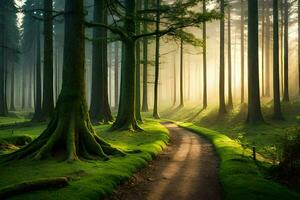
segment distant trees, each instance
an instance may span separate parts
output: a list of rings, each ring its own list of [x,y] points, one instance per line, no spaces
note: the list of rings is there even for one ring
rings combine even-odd
[[[9,69],[9,66],[13,66],[17,63],[19,56],[19,31],[17,27],[17,20],[16,9],[15,4],[13,0],[9,0],[5,1],[1,1],[0,4],[0,116],[8,116],[7,94],[7,90],[8,70],[10,70],[13,80],[14,74],[14,67]],[[11,105],[15,102],[11,101]],[[11,85],[13,87],[13,81]],[[11,107],[14,108],[14,105]]]
[[[245,82],[244,78],[245,64],[245,57],[244,53],[245,49],[244,43],[245,44],[244,40],[245,36],[244,31],[245,33],[245,17],[244,4],[244,0],[241,0],[241,20],[240,24],[241,32],[241,103],[244,103],[244,98],[245,93],[244,88],[245,88],[244,84]]]
[[[273,53],[273,87],[274,105],[274,109],[273,118],[276,119],[283,119],[281,110],[280,99],[280,92],[279,73],[279,31],[278,8],[278,0],[274,0],[273,3],[273,39],[274,44]]]
[[[207,107],[207,41],[206,43],[207,39],[206,26],[206,22],[203,22],[202,38],[203,40],[203,109],[206,109]],[[206,0],[203,0],[203,12],[205,15],[206,11]]]
[[[247,123],[254,123],[263,121],[261,110],[260,101],[259,75],[258,52],[258,5],[257,0],[248,1],[248,108]]]
[[[228,108],[231,109],[233,108],[233,104],[232,89],[232,63],[231,46],[231,6],[228,2],[227,12],[228,28]]]
[[[289,50],[289,40],[288,42],[289,35],[288,37],[289,31],[289,5],[288,0],[284,0],[284,75],[283,80],[284,84],[283,101],[285,102],[289,102],[289,54],[288,56]]]
[[[224,0],[221,0],[220,3],[221,15],[223,16],[221,20],[220,21],[220,65],[219,84],[219,114],[222,115],[226,113],[225,96],[225,18],[224,20],[225,14],[225,5]]]
[[[113,119],[110,108],[108,98],[108,67],[107,44],[108,46],[107,37],[107,29],[99,27],[94,27],[93,31],[92,52],[92,83],[91,96],[90,117],[93,122],[102,123],[107,123],[112,121]],[[103,1],[94,0],[94,21],[102,23],[107,25],[107,4]]]

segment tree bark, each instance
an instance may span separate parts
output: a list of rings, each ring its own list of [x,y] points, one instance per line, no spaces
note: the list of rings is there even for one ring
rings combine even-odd
[[[221,0],[220,6],[221,10],[222,18],[220,22],[220,65],[219,84],[219,114],[222,115],[226,113],[225,96],[225,57],[224,53],[225,47],[225,18],[224,20],[225,14],[225,7],[224,0]]]
[[[5,48],[3,47],[1,48],[0,57],[0,116],[6,116],[8,115],[8,111],[6,99],[6,91],[5,86],[6,88],[5,79]],[[5,46],[5,25],[4,21],[5,19],[5,15],[3,9],[0,8],[2,12],[2,23],[0,23],[1,30],[0,35],[1,39],[1,43]]]
[[[149,38],[145,37],[143,39],[143,86],[142,105],[142,112],[147,112],[149,111],[148,102],[148,39]],[[146,33],[148,32],[148,26],[147,22],[143,22],[143,32]],[[148,8],[149,1],[148,0],[144,0],[144,9],[147,10]],[[147,17],[146,13],[145,16],[146,17]]]
[[[289,46],[288,41],[289,35],[288,37],[289,31],[289,4],[287,0],[285,0],[284,3],[284,88],[283,101],[285,102],[289,102],[289,59]]]
[[[247,122],[250,123],[262,122],[263,120],[261,111],[260,102],[259,73],[258,50],[258,5],[257,0],[248,1],[248,111]]]
[[[274,105],[274,109],[273,118],[277,120],[279,120],[283,119],[281,110],[280,99],[280,92],[279,73],[279,34],[278,21],[279,23],[278,16],[278,0],[274,0],[273,3],[273,33],[274,37],[273,42],[274,40],[273,60],[273,91]]]
[[[245,92],[244,91],[245,86],[244,85],[245,81],[244,79],[245,63],[245,58],[244,51],[245,51],[244,40],[245,36],[244,31],[245,33],[244,24],[245,23],[244,16],[244,0],[241,0],[241,104],[245,103],[244,102],[245,97],[244,96]]]
[[[53,4],[53,0],[44,0],[44,11],[45,9],[44,16],[44,66],[43,75],[44,73],[43,80],[43,95],[42,112],[42,116],[43,120],[49,120],[54,110],[53,84],[53,22],[52,18]]]
[[[183,39],[181,39],[180,44],[180,102],[179,107],[183,107],[184,105],[184,94],[183,81],[184,83],[183,76]]]
[[[40,22],[37,22],[37,29],[36,48],[36,85],[35,108],[35,112],[32,120],[35,121],[41,121],[42,119],[42,115],[41,96],[41,53],[40,34]]]
[[[141,42],[142,41],[138,40],[136,42],[136,110],[135,108],[136,114],[136,118],[138,121],[142,121],[141,112],[141,90],[140,86],[141,66]],[[137,21],[136,24],[136,34],[140,34],[141,33],[140,22]],[[137,0],[136,5],[137,10],[141,10],[142,8],[141,2]]]
[[[90,114],[91,120],[98,123],[107,123],[113,120],[110,109],[108,98],[108,73],[107,38],[107,30],[103,28],[94,28],[93,32],[93,36],[96,41],[93,41],[92,70],[92,82]],[[94,21],[106,24],[107,22],[107,10],[106,3],[103,1],[94,0]]]
[[[229,4],[228,6],[228,108],[231,109],[233,108],[233,104],[232,89],[232,62],[231,45],[231,9]]]
[[[112,126],[110,130],[141,130],[136,119],[135,113],[136,88],[135,90],[136,84],[136,69],[135,40],[130,37],[125,37],[121,40],[123,41],[122,54],[121,84],[120,97],[118,114],[116,120]],[[135,1],[129,0],[125,0],[124,4],[126,12],[126,17],[124,21],[124,29],[126,29],[126,32],[135,33],[136,30],[134,21],[135,13]]]
[[[159,71],[160,53],[160,36],[158,35],[157,34],[155,42],[156,46],[155,53],[155,73],[154,90],[154,101],[153,116],[155,119],[159,119],[160,117],[158,111],[158,93]],[[156,7],[157,11],[156,16],[156,31],[159,31],[160,29],[160,0],[156,0]]]
[[[203,29],[202,33],[203,41],[203,109],[206,109],[207,107],[207,49],[206,51],[207,47],[206,48],[207,43],[206,22],[203,22]],[[206,11],[206,0],[203,0],[203,13],[207,12]]]
[[[115,66],[114,75],[115,92],[114,96],[115,109],[118,109],[119,92],[119,42],[115,42]]]

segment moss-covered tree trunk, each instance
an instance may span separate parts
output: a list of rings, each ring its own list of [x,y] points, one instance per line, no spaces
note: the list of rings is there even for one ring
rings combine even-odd
[[[45,159],[50,157],[63,160],[91,159],[106,158],[108,154],[122,153],[113,148],[96,135],[91,124],[88,113],[86,99],[85,70],[84,63],[85,57],[84,52],[85,48],[84,41],[84,17],[85,13],[84,11],[83,0],[66,0],[65,7],[65,12],[68,13],[65,17],[65,30],[63,76],[63,80],[62,89],[57,102],[56,107],[49,124],[46,130],[34,141],[25,147],[11,154],[4,155],[1,159],[7,160],[24,158],[29,157],[37,159]]]
[[[283,119],[280,102],[280,92],[279,73],[279,33],[278,22],[279,24],[278,15],[278,0],[274,0],[273,3],[273,43],[274,41],[273,47],[274,45],[273,54],[273,89],[274,107],[273,119],[279,120]]]
[[[248,110],[247,123],[254,123],[263,121],[260,104],[260,96],[259,79],[258,46],[258,5],[257,0],[248,1]]]
[[[159,119],[160,117],[158,111],[158,99],[159,75],[159,71],[160,53],[160,36],[158,35],[156,35],[155,46],[156,46],[155,51],[155,71],[154,90],[154,101],[153,116],[154,118]],[[161,0],[156,0],[156,10],[157,8],[156,17],[156,30],[157,32],[160,31],[160,6]]]
[[[206,48],[207,43],[206,22],[203,22],[203,30],[202,34],[203,40],[203,109],[206,109],[207,107],[207,49],[206,51],[207,47]],[[206,0],[203,0],[203,13],[207,12],[206,11]]]
[[[42,120],[42,116],[41,97],[41,53],[40,34],[40,24],[41,23],[37,22],[36,47],[36,79],[35,77],[36,82],[36,86],[35,105],[35,112],[32,120],[34,121],[38,121]]]
[[[42,113],[42,117],[45,121],[46,120],[50,118],[54,110],[53,86],[53,21],[52,16],[53,4],[53,0],[44,0],[44,54],[44,66],[43,75],[44,73],[43,80],[43,94]]]
[[[91,120],[94,122],[107,123],[113,120],[109,104],[108,97],[108,75],[107,40],[106,41],[107,35],[107,29],[96,27],[93,31],[93,36],[95,40],[93,43],[92,72],[92,82],[90,114]],[[107,22],[107,7],[105,1],[94,0],[94,21],[106,24]]]
[[[284,84],[283,101],[285,102],[289,102],[289,54],[289,35],[288,37],[289,31],[289,4],[287,0],[284,0],[284,72],[283,77],[284,75],[283,81],[284,79]]]
[[[225,96],[225,54],[225,12],[225,5],[224,0],[221,0],[220,4],[221,12],[222,16],[223,16],[220,22],[220,64],[219,83],[219,114],[222,115],[226,113]]]
[[[136,57],[135,40],[131,37],[125,37],[121,40],[123,41],[122,52],[121,80],[120,99],[119,103],[119,107],[117,117],[114,123],[111,128],[111,130],[141,130],[137,122],[135,109],[136,103],[135,104],[136,98]],[[124,4],[126,12],[126,16],[124,24],[124,29],[129,33],[134,34],[136,30],[134,21],[135,15],[135,1],[130,0],[126,0]]]

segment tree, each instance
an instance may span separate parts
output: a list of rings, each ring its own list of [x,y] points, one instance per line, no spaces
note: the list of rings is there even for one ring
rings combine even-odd
[[[136,41],[136,110],[136,118],[138,121],[142,121],[141,112],[141,89],[140,85],[141,79],[140,81],[141,71],[141,39],[140,39]],[[136,32],[137,34],[141,34],[141,25],[140,21],[137,20],[136,23]],[[137,11],[142,9],[142,5],[140,1],[137,1],[136,6]]]
[[[288,56],[289,51],[289,46],[288,41],[289,35],[288,37],[289,31],[289,4],[287,0],[284,0],[284,79],[283,77],[284,84],[283,101],[285,102],[289,102],[289,59],[288,61],[289,55]]]
[[[257,0],[248,1],[248,110],[247,123],[254,123],[263,121],[260,104],[259,80],[258,47],[258,5]]]
[[[116,154],[123,154],[114,148],[97,136],[91,124],[88,113],[85,90],[85,74],[84,61],[85,57],[84,52],[84,41],[85,37],[84,18],[84,11],[83,0],[66,0],[65,11],[69,14],[65,16],[65,30],[63,76],[62,90],[57,101],[56,107],[49,124],[45,131],[36,139],[31,143],[25,147],[13,153],[4,155],[0,158],[5,161],[30,157],[37,159],[46,159],[50,157],[57,159],[67,160],[88,159],[107,159],[107,155]]]
[[[245,59],[244,50],[245,52],[244,41],[245,36],[244,32],[245,32],[244,26],[245,22],[244,17],[244,0],[241,0],[241,102],[243,105],[244,101],[244,94],[245,94],[244,90],[245,86],[244,85],[245,81],[244,78],[245,64],[244,57]]]
[[[225,5],[224,0],[221,0],[220,3],[220,7],[222,16],[223,16],[221,20],[220,21],[220,65],[219,84],[219,114],[222,115],[226,113],[225,98],[225,57],[224,53],[225,53],[224,43],[225,45],[225,22],[224,18],[225,14]]]
[[[233,104],[232,89],[232,69],[231,46],[231,9],[229,4],[228,7],[228,40],[228,108],[231,109],[233,108]]]
[[[0,4],[0,116],[8,116],[7,97],[7,89],[6,91],[7,83],[7,73],[9,65],[14,65],[18,59],[19,50],[18,49],[19,38],[19,34],[17,26],[17,22],[16,9],[15,4],[13,0],[9,0],[5,1],[1,1]]]
[[[142,104],[142,112],[147,112],[149,111],[148,104],[148,39],[149,38],[145,37],[143,39],[143,85]],[[144,34],[148,32],[148,25],[147,21],[144,21],[143,24],[143,30]],[[149,1],[148,0],[144,0],[144,9],[147,10],[148,8]],[[147,17],[147,13],[143,16],[146,18]]]
[[[36,86],[35,105],[35,110],[34,115],[32,120],[35,121],[40,121],[42,118],[42,114],[41,95],[41,53],[40,34],[40,22],[36,22],[36,29],[38,33],[36,33]]]
[[[112,117],[108,99],[108,80],[107,73],[108,75],[107,44],[108,46],[107,39],[107,29],[99,27],[95,27],[93,30],[93,35],[94,39],[93,43],[92,66],[92,86],[91,95],[90,116],[92,121],[97,122],[103,123],[107,123],[113,120],[113,117]],[[107,7],[105,1],[94,0],[94,21],[102,23],[107,24]]]
[[[300,94],[300,0],[298,0],[298,91],[299,89],[298,93]]]
[[[280,99],[280,92],[279,73],[279,30],[278,26],[279,22],[278,17],[278,0],[274,0],[273,3],[273,33],[274,37],[273,42],[274,40],[273,60],[273,87],[274,105],[274,109],[273,118],[279,120],[283,119],[281,110]]]
[[[264,91],[263,96],[270,97],[270,89],[271,91],[270,84],[270,58],[271,40],[271,22],[270,17],[271,15],[270,8],[271,10],[270,1],[268,0],[266,2],[266,15],[265,36],[265,61],[264,78],[265,78],[263,87],[264,89]]]
[[[159,64],[160,58],[159,60],[160,54],[160,39],[159,35],[156,35],[155,46],[155,72],[154,91],[154,101],[153,116],[155,119],[159,119],[160,117],[158,113],[158,90],[159,72]],[[160,0],[156,0],[156,7],[157,11],[156,16],[156,31],[159,32],[160,28],[160,5],[161,1]]]
[[[205,49],[207,49],[206,45],[207,47],[206,26],[206,22],[204,22],[203,25],[202,37],[203,39],[203,109],[206,109],[207,107],[207,50]],[[203,12],[205,15],[206,11],[206,0],[203,0]]]
[[[184,83],[183,78],[183,44],[184,46],[183,42],[183,39],[181,39],[180,42],[180,103],[179,107],[183,107],[184,105],[184,100],[183,81]]]
[[[115,77],[114,79],[115,83],[115,96],[114,94],[115,102],[115,106],[116,110],[118,108],[119,92],[119,46],[120,46],[118,41],[116,42],[115,43],[115,75],[114,73]]]
[[[54,110],[53,84],[53,21],[52,17],[53,13],[53,0],[44,0],[44,54],[44,66],[43,75],[44,73],[43,80],[43,93],[42,114],[42,120],[46,120],[50,118]]]

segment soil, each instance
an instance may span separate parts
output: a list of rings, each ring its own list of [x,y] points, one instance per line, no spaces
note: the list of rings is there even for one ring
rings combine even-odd
[[[209,141],[192,132],[179,127],[171,123],[163,124],[167,127],[170,133],[170,142],[167,148],[155,159],[149,163],[148,167],[138,172],[127,182],[122,185],[109,197],[105,200],[217,200],[221,199],[221,189],[218,178],[218,170],[219,162],[213,147]]]

